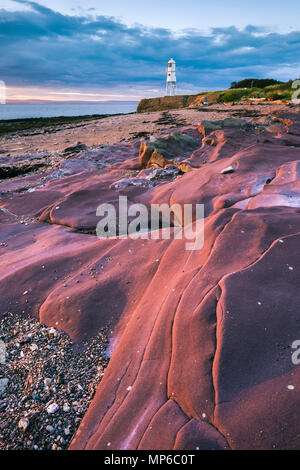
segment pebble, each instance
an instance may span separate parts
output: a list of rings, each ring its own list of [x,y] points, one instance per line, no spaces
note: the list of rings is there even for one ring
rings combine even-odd
[[[44,380],[44,384],[47,389],[50,385],[52,381],[52,379],[50,378],[45,378]]]
[[[55,403],[50,404],[47,408],[47,413],[49,414],[53,414],[57,412],[59,408],[59,406]]]
[[[19,341],[22,345],[30,342],[31,340],[31,339],[30,335],[23,335],[25,336],[21,337]]]
[[[82,352],[78,352],[68,335],[55,328],[51,328],[39,323],[39,321],[20,312],[20,314],[7,313],[0,320],[1,339],[5,344],[6,357],[5,376],[0,379],[0,437],[0,450],[23,450],[28,449],[51,450],[53,443],[55,450],[67,449],[87,410],[109,361],[105,353],[108,344],[107,337],[107,331],[101,332],[92,340],[85,342]],[[29,438],[24,439],[25,427]],[[72,407],[71,403],[77,404]]]
[[[20,419],[18,424],[18,428],[22,430],[23,432],[27,432],[26,431],[29,425],[29,419],[23,417],[23,418]]]
[[[48,332],[50,336],[56,337],[58,334],[57,330],[53,328],[50,328]]]
[[[63,411],[65,412],[69,412],[70,410],[70,406],[68,404],[64,404],[63,407]]]
[[[221,174],[229,174],[234,172],[235,171],[233,167],[234,166],[230,166],[226,168],[221,171]]]

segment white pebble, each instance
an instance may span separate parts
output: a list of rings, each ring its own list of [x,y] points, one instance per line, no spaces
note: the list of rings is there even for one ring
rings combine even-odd
[[[221,174],[233,173],[234,171],[234,170],[233,166],[230,166],[226,168],[221,171]]]
[[[50,385],[52,381],[52,379],[50,378],[45,378],[44,380],[44,384],[47,389]]]
[[[54,328],[50,328],[48,331],[49,335],[52,336],[56,337],[57,335],[58,334],[56,329]]]
[[[24,432],[26,431],[29,425],[29,421],[28,419],[23,417],[19,420],[18,427]]]
[[[53,414],[57,412],[59,408],[59,406],[55,403],[50,404],[47,408],[47,413],[49,414]]]

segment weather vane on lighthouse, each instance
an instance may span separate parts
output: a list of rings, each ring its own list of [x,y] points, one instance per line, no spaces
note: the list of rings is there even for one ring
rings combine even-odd
[[[166,95],[169,96],[175,96],[176,92],[176,64],[172,57],[168,63],[167,75],[166,90]]]

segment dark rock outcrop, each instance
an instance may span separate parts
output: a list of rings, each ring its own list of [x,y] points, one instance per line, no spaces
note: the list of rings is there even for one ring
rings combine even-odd
[[[48,160],[49,154],[41,153],[36,154],[26,155],[22,155],[15,157],[0,156],[0,180],[3,179],[10,178],[26,174],[27,173],[32,172],[41,168],[50,165]]]
[[[142,142],[140,147],[139,162],[143,168],[149,168],[153,167],[160,168],[164,168],[168,165],[172,164],[178,166],[179,170],[185,173],[186,172],[192,171],[192,166],[184,160],[190,156],[193,151],[201,145],[200,135],[196,138],[184,132],[176,132],[164,137],[158,138],[151,142]]]

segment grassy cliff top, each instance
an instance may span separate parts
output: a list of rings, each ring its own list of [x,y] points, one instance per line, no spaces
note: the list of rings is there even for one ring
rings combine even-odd
[[[144,99],[140,101],[137,108],[137,112],[140,113],[150,111],[156,111],[165,110],[178,109],[190,106],[198,95],[179,95],[175,96],[168,96],[156,98]]]
[[[292,85],[292,81],[285,83],[279,83],[267,86],[263,88],[254,87],[244,88],[232,88],[225,90],[202,92],[195,95],[188,95],[168,96],[157,98],[144,99],[140,101],[137,108],[137,112],[140,113],[152,111],[157,111],[177,109],[188,107],[195,107],[200,106],[205,100],[208,104],[221,103],[240,102],[246,100],[260,98],[267,101],[284,100],[282,101],[290,100],[293,92]]]

